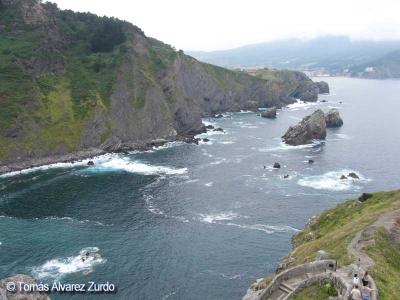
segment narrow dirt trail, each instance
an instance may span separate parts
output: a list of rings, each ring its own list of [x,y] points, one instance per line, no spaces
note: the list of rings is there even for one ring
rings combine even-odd
[[[389,233],[395,227],[397,222],[400,218],[400,210],[396,210],[387,212],[379,216],[377,220],[373,224],[362,230],[358,232],[346,249],[354,256],[356,260],[356,264],[358,268],[359,276],[363,276],[364,272],[366,271],[374,265],[374,261],[364,252],[364,248],[374,244],[374,238],[376,230],[381,227],[385,228]],[[377,287],[373,278],[369,275],[372,288],[377,291]],[[373,292],[371,296],[371,300],[378,299],[377,292]]]

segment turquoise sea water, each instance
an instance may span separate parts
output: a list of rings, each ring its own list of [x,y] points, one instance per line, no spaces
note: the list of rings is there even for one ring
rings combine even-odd
[[[43,282],[113,282],[117,287],[117,293],[104,295],[71,294],[51,294],[52,299],[241,299],[252,280],[273,272],[280,260],[291,248],[291,236],[304,225],[308,218],[346,199],[357,196],[364,191],[386,190],[399,188],[400,168],[400,131],[398,117],[400,109],[400,82],[334,78],[328,78],[332,94],[319,97],[327,103],[305,104],[298,103],[282,110],[276,120],[263,119],[252,113],[227,114],[221,119],[208,119],[204,121],[227,130],[224,134],[205,134],[211,141],[200,146],[175,143],[145,153],[111,154],[96,158],[94,167],[87,167],[85,163],[57,165],[0,177],[0,278],[20,273],[28,274]],[[326,142],[305,147],[289,147],[282,144],[280,138],[289,125],[295,124],[304,116],[319,108],[326,110],[336,106],[342,114],[345,124],[341,129],[329,130]],[[354,171],[361,175],[361,180],[339,181],[339,175]],[[82,263],[79,252],[89,247],[94,256]],[[274,162],[281,162],[282,168],[276,171],[271,168]],[[310,166],[307,159],[312,159],[316,162]]]

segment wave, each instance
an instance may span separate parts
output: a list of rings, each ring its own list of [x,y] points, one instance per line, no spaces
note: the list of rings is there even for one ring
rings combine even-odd
[[[160,166],[148,164],[138,161],[133,161],[127,157],[122,156],[114,154],[110,154],[94,160],[95,164],[94,166],[84,169],[89,172],[104,171],[111,171],[122,170],[131,173],[135,173],[145,175],[176,175],[183,174],[187,173],[187,168],[173,168],[164,166]]]
[[[288,105],[283,108],[293,111],[295,111],[297,110],[309,108],[309,107],[318,105],[320,103],[314,102],[307,102],[300,100],[295,101],[297,102]]]
[[[279,146],[268,148],[259,148],[258,151],[261,152],[267,152],[284,151],[295,150],[304,149],[308,149],[317,148],[324,144],[324,141],[316,140],[312,142],[313,143],[303,145],[293,146],[287,144],[283,142],[280,142]]]
[[[310,176],[299,179],[297,183],[302,186],[311,188],[319,190],[342,191],[353,189],[358,189],[361,187],[354,183],[365,181],[369,181],[369,179],[365,178],[358,172],[351,170],[345,169],[338,171],[331,171],[321,175]],[[354,179],[350,178],[344,179],[339,179],[343,175],[347,176],[351,172],[356,173],[361,179]]]
[[[67,168],[71,168],[79,166],[86,166],[89,159],[85,160],[79,161],[73,163],[71,162],[63,162],[46,165],[35,167],[25,169],[18,171],[14,171],[10,172],[0,175],[0,178],[4,178],[11,177],[19,175],[23,175],[39,171],[45,171],[50,169]]]
[[[40,166],[7,173],[0,175],[0,178],[12,177],[13,176],[28,174],[33,172],[42,171],[53,169],[81,167],[86,167],[84,170],[91,172],[96,171],[111,171],[122,170],[131,173],[136,173],[146,175],[170,175],[183,174],[187,172],[187,168],[174,168],[170,167],[153,165],[144,163],[137,160],[132,160],[128,157],[120,154],[111,153],[98,156],[91,159],[86,159],[73,162],[63,162]],[[93,161],[96,165],[88,167],[87,165],[89,161]],[[169,145],[157,147],[164,147],[163,149],[170,147]]]
[[[81,272],[87,274],[93,272],[94,267],[101,264],[104,264],[107,260],[101,257],[99,253],[99,248],[95,247],[88,247],[82,249],[77,256],[73,256],[65,258],[58,258],[47,261],[43,265],[34,267],[32,269],[32,274],[35,278],[39,280],[48,279],[53,279],[57,280],[68,274],[76,273]]]

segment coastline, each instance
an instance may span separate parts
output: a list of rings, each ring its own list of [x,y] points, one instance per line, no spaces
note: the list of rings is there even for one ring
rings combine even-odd
[[[195,138],[194,134],[189,136],[179,136],[169,139],[158,139],[140,143],[121,143],[109,148],[96,148],[94,147],[82,150],[75,151],[63,154],[51,155],[23,160],[15,162],[5,163],[0,165],[0,176],[5,174],[44,166],[59,163],[73,163],[89,159],[93,159],[94,157],[110,153],[126,153],[130,151],[145,151],[153,149],[155,147],[159,147],[164,145],[167,143],[179,141],[181,142],[198,144],[200,139]],[[204,133],[202,132],[196,134]]]

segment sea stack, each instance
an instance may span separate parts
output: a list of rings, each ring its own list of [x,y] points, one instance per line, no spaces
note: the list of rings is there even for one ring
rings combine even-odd
[[[335,128],[340,127],[343,125],[343,121],[337,109],[331,109],[326,115],[325,117],[326,125],[329,128]]]
[[[319,81],[321,82],[315,82],[316,86],[317,85],[319,92],[319,94],[329,94],[330,92],[328,83],[324,81]]]
[[[270,108],[269,108],[265,111],[261,113],[261,117],[265,118],[274,119],[276,118],[277,114],[277,109],[276,107],[272,107]]]
[[[306,117],[298,124],[294,126],[289,127],[287,131],[282,137],[283,141],[289,145],[295,146],[299,145],[310,144],[314,139],[324,140],[326,137],[326,126],[325,115],[322,110],[318,109],[312,114]]]

